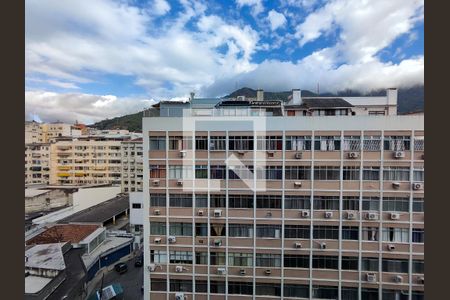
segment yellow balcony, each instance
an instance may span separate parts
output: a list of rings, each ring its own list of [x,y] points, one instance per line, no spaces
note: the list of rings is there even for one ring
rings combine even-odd
[[[75,177],[83,177],[85,174],[86,173],[75,173]]]
[[[58,166],[58,169],[61,170],[70,170],[71,168],[71,166]]]
[[[57,173],[57,176],[60,177],[68,177],[71,175],[68,173]]]

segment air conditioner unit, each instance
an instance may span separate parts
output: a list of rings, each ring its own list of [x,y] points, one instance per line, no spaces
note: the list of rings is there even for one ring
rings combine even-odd
[[[181,158],[186,157],[186,151],[185,150],[181,150],[180,152],[180,156]]]
[[[400,218],[400,214],[398,213],[390,213],[390,219],[393,220],[399,220]]]
[[[394,251],[396,247],[394,247],[396,246],[392,244],[388,244],[387,247],[388,250],[390,251]]]
[[[398,182],[393,182],[392,185],[394,189],[396,189],[400,188],[400,183]]]
[[[310,217],[310,211],[306,210],[302,210],[304,211],[301,211],[301,215],[303,218],[307,218]]]
[[[187,297],[183,294],[185,293],[179,292],[178,291],[175,295],[175,300],[187,300]]]
[[[421,157],[422,160],[424,160],[424,154],[422,154]]]
[[[347,212],[347,219],[352,220],[357,218],[357,213],[355,212]]]
[[[425,277],[421,276],[419,277],[418,278],[418,283],[420,284],[424,284],[424,278]]]
[[[198,242],[199,244],[203,244],[204,242],[204,240],[203,239],[199,239]]]
[[[403,158],[405,157],[405,153],[402,151],[395,151],[394,154],[394,158],[398,159]]]
[[[398,275],[397,275],[393,277],[393,281],[397,283],[401,283],[403,280],[402,276]]]
[[[214,246],[218,247],[222,245],[222,240],[218,239],[217,239],[215,240],[214,241]]]
[[[324,217],[328,219],[332,218],[333,216],[333,212],[329,211],[328,211],[324,213]]]
[[[378,218],[378,214],[376,213],[367,213],[366,215],[366,219],[371,220],[377,220]]]
[[[300,181],[296,181],[295,183],[294,181],[294,187],[297,187],[298,188],[302,186],[302,183]]]
[[[182,180],[178,180],[177,183],[178,186],[182,186],[183,185],[183,181]]]
[[[236,152],[240,155],[244,155],[245,153],[246,152],[241,150]]]
[[[217,268],[217,274],[220,275],[225,275],[226,273],[226,269],[224,268]]]
[[[245,269],[240,269],[239,274],[241,275],[245,275],[246,273]]]
[[[320,250],[321,249],[326,249],[326,243],[324,242],[323,242],[319,243]]]
[[[302,159],[302,153],[301,152],[297,152],[296,154],[295,152],[295,159]]]
[[[294,244],[294,248],[298,248],[296,249],[302,248],[302,244],[299,242],[295,242]]]
[[[366,276],[366,280],[369,282],[376,282],[376,274],[372,273],[367,273]]]
[[[204,216],[204,211],[202,210],[198,210],[197,215],[200,216]]]
[[[266,217],[272,217],[272,212],[267,212],[266,215]]]
[[[169,236],[168,238],[168,242],[172,244],[176,243],[176,237],[174,236]]]
[[[267,151],[268,158],[269,157],[274,157],[274,153],[276,152],[273,151]]]
[[[161,244],[161,238],[158,237],[154,239],[154,243],[157,244]]]
[[[215,209],[214,212],[214,217],[221,217],[222,215],[222,210],[218,209]]]
[[[154,272],[156,269],[156,265],[154,264],[149,264],[147,268],[150,272]]]
[[[159,180],[153,180],[152,183],[153,186],[159,186],[159,182],[160,184]]]
[[[412,186],[413,190],[419,190],[423,189],[423,184],[421,183],[413,183]]]
[[[176,266],[175,268],[175,272],[178,273],[182,273],[183,271],[183,266]]]
[[[161,213],[159,209],[155,209],[154,211],[154,215],[160,215]]]
[[[359,153],[357,152],[349,152],[348,154],[348,158],[355,159],[359,157]]]
[[[264,271],[265,275],[270,275],[271,273],[271,269],[267,269]]]

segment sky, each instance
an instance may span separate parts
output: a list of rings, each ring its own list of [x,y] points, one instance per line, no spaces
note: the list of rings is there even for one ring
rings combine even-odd
[[[105,119],[140,111],[161,100],[187,98],[190,92],[195,92],[196,97],[213,97],[224,96],[240,87],[261,88],[267,91],[284,91],[296,88],[312,90],[319,84],[321,92],[333,92],[346,89],[365,91],[393,87],[407,87],[424,83],[424,0],[231,0],[227,1],[213,0],[204,1],[182,0],[88,0],[27,0],[25,20],[25,119],[45,122],[60,121],[72,123],[76,121],[88,124]]]

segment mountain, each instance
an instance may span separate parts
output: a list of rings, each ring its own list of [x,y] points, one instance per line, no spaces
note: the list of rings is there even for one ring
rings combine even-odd
[[[398,113],[402,114],[424,110],[424,85],[407,88],[399,88],[398,93]],[[89,126],[99,129],[114,129],[118,128],[138,132],[142,132],[142,112],[137,113],[100,121]],[[383,89],[375,90],[367,93],[363,93],[353,90],[347,89],[336,93],[321,93],[320,96],[338,96],[342,97],[347,96],[385,96],[387,90]],[[292,92],[291,91],[275,92],[268,92],[264,91],[264,99],[269,100],[282,100],[287,101]],[[251,98],[256,98],[256,90],[246,87],[243,88],[239,89],[224,97],[225,98],[234,98],[242,95]],[[316,93],[306,90],[302,90],[302,96],[306,97],[317,96]]]

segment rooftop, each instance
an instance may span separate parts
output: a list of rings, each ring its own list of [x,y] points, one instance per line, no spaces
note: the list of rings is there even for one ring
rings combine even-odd
[[[26,245],[55,243],[68,242],[74,244],[78,243],[84,239],[96,230],[100,226],[91,224],[57,224],[49,228],[26,241]]]
[[[25,267],[31,268],[35,268],[57,270],[64,270],[66,266],[65,265],[63,254],[61,248],[61,243],[52,243],[50,244],[42,244],[36,245],[32,247],[25,251]]]
[[[51,190],[42,189],[32,188],[29,188],[25,189],[25,196],[26,198],[33,197],[44,194],[50,191]]]
[[[112,251],[121,246],[124,245],[132,240],[132,238],[124,237],[107,237],[99,246],[90,253],[86,253],[82,255],[82,259],[87,269],[94,263],[99,256],[100,255],[108,251]]]
[[[54,279],[52,278],[47,278],[39,276],[34,276],[30,275],[30,276],[25,277],[25,293],[28,294],[34,294],[39,292],[40,291],[48,284]]]

